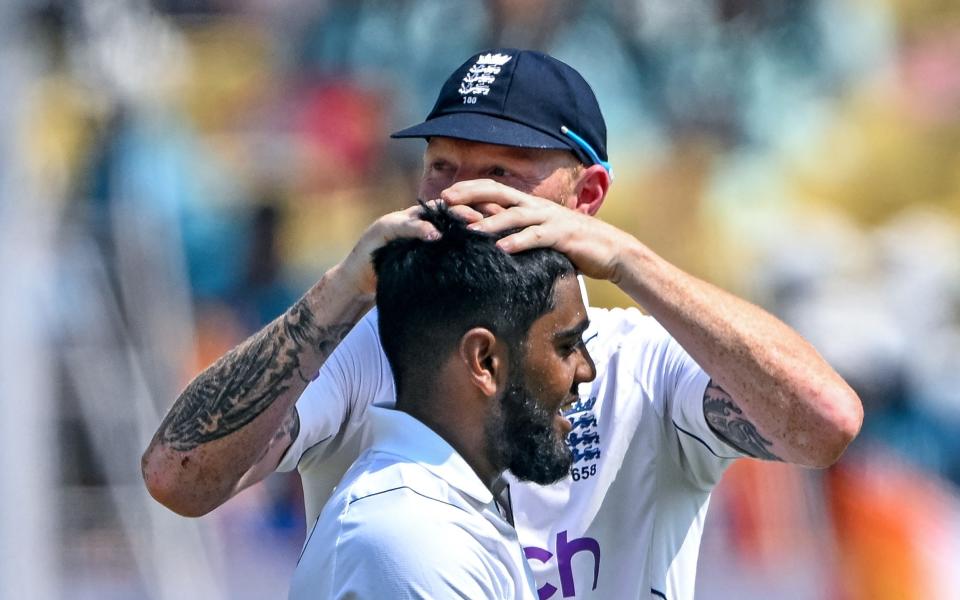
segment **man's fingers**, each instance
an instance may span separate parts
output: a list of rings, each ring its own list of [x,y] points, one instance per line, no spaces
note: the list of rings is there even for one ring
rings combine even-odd
[[[490,216],[502,213],[508,209],[498,204],[487,202],[485,203],[478,203],[470,205],[454,205],[449,208],[454,214],[461,215],[469,223],[476,222]]]
[[[423,203],[430,208],[435,209],[444,202],[440,199],[432,199]],[[412,214],[416,215],[420,215],[422,211],[422,208],[419,203],[419,199],[417,204],[410,207],[405,211],[412,211]]]
[[[533,225],[538,225],[544,221],[543,217],[535,210],[527,209],[523,207],[514,207],[509,209],[505,209],[470,225],[470,229],[481,231],[487,233],[497,233],[510,229],[526,227]]]
[[[490,216],[498,214],[503,212],[508,209],[496,203],[487,203],[475,204],[476,211],[477,210],[485,216]]]
[[[511,253],[516,253],[535,248],[542,248],[553,247],[555,241],[548,234],[547,230],[543,227],[538,225],[534,225],[521,230],[498,240],[497,246],[506,252]]]
[[[449,205],[470,205],[475,206],[485,204],[495,204],[505,208],[516,206],[522,203],[528,196],[522,192],[489,179],[477,179],[458,182],[440,193],[440,197]]]
[[[440,234],[434,225],[420,218],[422,208],[418,206],[412,206],[384,217],[381,222],[385,227],[383,242],[402,237],[420,239],[430,241],[439,239]]]
[[[485,216],[482,212],[470,206],[464,205],[450,206],[450,212],[467,223],[475,223],[483,219]]]
[[[434,225],[428,222],[420,220],[414,226],[418,237],[423,240],[430,241],[435,241],[439,239],[441,235]]]
[[[402,225],[402,228],[406,234],[404,237],[413,237],[429,241],[433,241],[440,238],[440,233],[433,224],[420,218],[420,212],[419,210],[408,216]]]

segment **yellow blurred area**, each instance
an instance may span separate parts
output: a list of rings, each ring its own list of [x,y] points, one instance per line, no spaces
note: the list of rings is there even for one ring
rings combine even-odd
[[[96,127],[104,118],[105,108],[97,95],[88,89],[60,76],[54,76],[42,81],[34,93],[30,114],[22,132],[22,147],[28,167],[37,181],[43,182],[48,192],[44,196],[55,201],[62,200],[66,191],[82,166],[82,162],[96,134]]]
[[[960,6],[951,0],[883,0],[877,3],[883,5],[889,4],[895,12],[897,25],[907,41],[912,38],[929,34],[930,30],[947,29],[960,23]],[[878,0],[867,0],[872,3]]]
[[[253,110],[268,99],[269,95],[277,92],[272,62],[275,58],[271,43],[262,27],[254,21],[238,18],[228,18],[192,23],[186,21],[182,29],[189,53],[189,69],[185,80],[171,98],[185,113],[200,131],[209,135],[243,129]]]
[[[655,164],[647,164],[638,160],[635,165],[625,160],[620,162],[617,177],[599,215],[603,219],[634,235],[665,258],[698,276],[710,278],[722,285],[736,285],[732,273],[724,269],[724,242],[722,229],[708,221],[702,205],[707,192],[717,152],[716,145],[706,138],[678,139],[670,152]],[[633,305],[633,301],[613,284],[603,281],[587,280],[592,305],[606,307]]]
[[[954,119],[945,122],[925,123],[909,113],[904,104],[906,94],[887,82],[860,91],[838,107],[833,126],[822,142],[823,151],[792,173],[791,183],[806,202],[849,215],[865,227],[881,224],[906,207],[924,205],[960,214],[960,120]],[[955,63],[960,69],[960,56]]]

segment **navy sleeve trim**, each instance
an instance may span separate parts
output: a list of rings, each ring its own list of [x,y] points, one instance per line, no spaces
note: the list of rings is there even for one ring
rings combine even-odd
[[[705,447],[707,448],[710,453],[719,458],[727,460],[734,460],[740,458],[739,456],[723,456],[716,453],[708,443],[698,436],[691,432],[687,431],[681,427],[674,421],[672,421],[675,428],[679,431],[691,437],[701,443]]]
[[[667,600],[667,596],[662,592],[653,588],[650,589],[651,594],[655,595],[666,600]]]

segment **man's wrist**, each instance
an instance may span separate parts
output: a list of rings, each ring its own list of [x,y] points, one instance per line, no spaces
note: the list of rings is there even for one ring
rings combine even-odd
[[[316,285],[307,292],[308,300],[315,312],[354,312],[350,309],[358,305],[373,305],[375,296],[375,287],[365,280],[362,273],[358,275],[357,271],[344,261],[330,268]],[[334,319],[336,314],[330,314]]]
[[[622,238],[615,243],[614,259],[609,280],[616,285],[627,291],[626,287],[632,287],[636,280],[638,267],[649,258],[650,251],[635,236],[622,231]]]

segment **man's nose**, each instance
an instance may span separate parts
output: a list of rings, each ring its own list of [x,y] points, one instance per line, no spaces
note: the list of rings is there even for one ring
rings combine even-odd
[[[597,375],[595,363],[585,345],[581,344],[580,354],[581,360],[576,372],[577,383],[588,382],[593,381]]]

